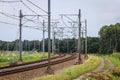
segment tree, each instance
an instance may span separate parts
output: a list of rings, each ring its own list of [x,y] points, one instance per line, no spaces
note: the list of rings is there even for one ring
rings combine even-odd
[[[118,24],[112,25],[107,26],[107,25],[102,27],[99,32],[100,38],[100,50],[99,48],[100,53],[112,53],[113,51],[118,52],[120,51],[119,49],[120,39],[120,23],[116,23]]]
[[[87,45],[88,50],[88,53],[98,53],[99,51],[99,38],[97,37],[89,37],[87,38],[88,42],[87,41],[88,45],[87,43],[88,47]]]

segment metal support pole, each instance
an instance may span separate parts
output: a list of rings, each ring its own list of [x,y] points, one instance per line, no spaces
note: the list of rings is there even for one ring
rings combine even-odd
[[[75,52],[77,52],[77,40],[75,36]]]
[[[23,18],[22,14],[22,10],[20,10],[20,14],[19,19],[20,17],[20,22],[19,27],[20,25],[19,30],[20,30],[19,33],[19,61],[21,64],[22,60],[22,39],[21,41],[22,35],[22,16]]]
[[[34,46],[34,50],[36,50],[36,45],[35,41],[36,43],[35,39],[33,42]]]
[[[53,37],[52,42],[52,52],[54,55],[54,27],[53,25],[52,30],[53,34],[52,32],[52,39]]]
[[[50,58],[51,48],[50,35],[51,31],[50,33],[51,25],[51,14],[50,10],[51,12],[50,8],[51,10],[50,5],[50,0],[48,0],[48,64],[49,62],[48,67],[49,69],[51,65],[50,62]]]
[[[45,40],[45,28],[44,30],[45,25],[45,21],[43,19],[43,59],[45,56],[45,52],[44,54],[45,50],[45,43],[44,38]]]
[[[60,41],[58,37],[58,53],[60,53],[60,47],[59,42],[60,44],[59,40]]]
[[[28,51],[28,41],[26,39],[25,44],[25,51]]]
[[[79,52],[78,59],[78,64],[82,63],[81,56],[81,10],[79,8],[79,16],[78,14],[79,22],[78,29],[79,29],[78,42],[78,54]]]
[[[81,36],[82,34],[81,39],[81,52],[84,53],[84,44],[83,40],[84,38],[83,33],[85,32],[81,31]]]
[[[39,41],[39,51],[41,51],[41,41]]]
[[[74,35],[75,43],[75,52],[77,49],[76,38],[76,33],[75,35],[76,30],[74,28],[73,32],[74,30],[74,34],[72,35]],[[75,25],[74,23],[73,28]]]
[[[30,51],[30,42],[28,40],[28,51]]]
[[[54,31],[54,53],[56,53],[56,43],[55,45],[56,41],[55,34],[56,34]]]
[[[86,36],[85,41],[85,58],[88,59],[87,52],[87,19],[85,19],[85,38]]]
[[[67,53],[69,53],[69,38],[67,38]],[[68,36],[67,35],[67,37],[68,37]]]
[[[47,72],[51,74],[51,73],[55,73],[54,72],[51,68],[51,62],[50,58],[51,48],[51,43],[50,39],[51,31],[51,7],[50,3],[51,5],[51,0],[48,0],[48,65]]]
[[[86,36],[85,45],[85,52],[87,55],[87,20],[85,20],[85,38]]]
[[[7,51],[9,51],[9,41],[7,44]]]

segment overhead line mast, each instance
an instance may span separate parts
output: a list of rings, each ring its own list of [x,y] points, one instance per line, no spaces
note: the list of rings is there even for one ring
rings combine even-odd
[[[48,0],[48,64],[47,73],[51,73],[50,74],[55,72],[51,69],[51,58],[50,60],[51,56],[50,53],[51,55],[51,43],[50,39],[51,31],[51,0]]]
[[[20,15],[19,13],[20,17],[19,15],[20,21],[19,28],[20,26],[19,31],[19,62],[22,63],[23,62],[22,57],[22,18],[23,18],[22,14],[22,10],[20,10]]]
[[[78,55],[79,53],[78,60],[78,64],[82,63],[81,54],[81,10],[79,8],[79,14],[78,15],[79,21],[78,28],[79,32],[78,37]]]

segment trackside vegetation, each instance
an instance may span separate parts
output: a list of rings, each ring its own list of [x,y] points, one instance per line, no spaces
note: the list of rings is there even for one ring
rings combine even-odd
[[[7,52],[5,51],[1,51],[0,54],[0,67],[5,66],[10,64],[8,63],[16,62],[17,64],[19,57],[19,53],[15,51],[10,52],[12,51]],[[43,56],[42,52],[23,52],[22,55],[24,64],[26,62],[30,62],[38,60],[40,60],[44,57],[41,56]],[[47,53],[45,53],[45,58],[47,58]]]
[[[89,59],[83,64],[73,66],[67,69],[60,73],[53,75],[44,76],[33,80],[61,80],[62,77],[62,80],[71,80],[76,78],[80,76],[80,75],[90,71],[91,70],[92,70],[98,66],[100,62],[99,59],[99,57],[91,55],[89,55]]]

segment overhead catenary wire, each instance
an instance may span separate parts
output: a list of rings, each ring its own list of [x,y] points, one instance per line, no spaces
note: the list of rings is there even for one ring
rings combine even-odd
[[[33,1],[28,0],[27,1],[33,5],[38,8],[44,12],[48,14],[48,12],[41,8],[37,5],[32,2]]]
[[[27,20],[33,22],[33,23],[42,25],[42,22],[40,21],[38,22],[34,20],[33,20],[23,17]]]
[[[5,12],[0,12],[0,14],[1,14],[7,17],[11,18],[15,20],[19,20],[17,17],[19,16],[9,14],[3,13]]]
[[[14,1],[5,1],[1,0],[3,1],[0,0],[0,2],[20,2],[29,10],[37,15],[40,15],[31,8],[24,2],[22,1],[24,0]],[[38,16],[43,18],[45,19],[49,19],[48,18],[41,15],[42,16]],[[8,15],[9,14],[4,13],[4,16],[6,14],[7,17]],[[39,9],[41,8],[39,6],[38,5]],[[28,0],[28,1],[32,3],[32,2]],[[35,5],[34,2],[33,4]],[[1,12],[2,13],[3,15],[3,12]],[[37,6],[37,5],[36,4],[36,6]],[[43,9],[41,9],[41,10],[42,10]],[[13,16],[13,15],[12,14],[12,16]],[[9,17],[10,17],[11,16],[9,16]]]
[[[19,0],[19,2],[22,2],[20,4],[22,3],[23,6],[27,7],[28,10],[30,10],[32,12],[35,13],[36,16],[38,15],[37,11],[34,10],[30,5],[29,3],[33,4],[35,6],[41,10],[42,8],[40,9],[40,7],[34,3],[32,2],[32,0],[26,0],[26,1],[28,1],[28,2],[25,2],[25,0]],[[34,16],[32,18],[31,17],[27,17],[27,14],[26,17],[23,15],[24,17],[23,17],[23,20],[24,21],[23,24],[27,23],[27,22],[31,23],[32,25],[34,25],[33,23],[35,23],[35,25],[41,24],[39,27],[42,25],[42,22],[41,21],[37,21],[37,20],[33,19]],[[61,16],[62,26],[64,26],[63,28],[70,28],[70,25],[65,21],[69,19],[69,21],[74,21],[73,18],[70,17],[65,15]],[[11,15],[5,13],[5,14],[2,14],[2,15],[5,15],[6,17],[9,17],[13,19],[19,20],[19,16]],[[18,25],[15,24],[12,24],[12,23],[7,23],[7,24],[16,25],[17,27]],[[45,17],[44,16],[40,16],[41,17],[43,18],[43,17],[47,19],[48,19],[47,16]],[[70,16],[76,16],[76,14],[73,15],[69,14]],[[33,28],[33,26],[26,26],[26,27],[32,27]],[[47,13],[44,9],[42,10]],[[2,0],[2,1],[5,1],[5,0]],[[26,24],[26,25],[29,25],[29,24]],[[37,28],[34,26],[34,28]],[[63,19],[65,18],[66,20]],[[33,22],[32,24],[31,22]],[[10,1],[13,1],[13,0]],[[31,22],[28,21],[31,21]],[[68,29],[65,29],[68,30]],[[28,2],[30,2],[28,3]],[[77,23],[79,23],[77,22]],[[25,27],[23,26],[23,27]],[[71,28],[73,28],[71,27]],[[1,1],[1,0],[0,0]],[[7,0],[6,0],[7,1]],[[28,4],[27,4],[28,3]],[[39,16],[38,16],[39,17]],[[56,20],[55,20],[56,21]],[[37,24],[36,24],[37,23]],[[65,27],[66,26],[66,27]]]
[[[75,21],[66,15],[65,16],[65,17],[74,22]]]
[[[18,17],[18,16],[10,14],[5,14],[7,13],[0,12],[0,14],[1,14],[13,19],[20,20],[16,18],[13,17]],[[40,22],[38,22],[34,20],[29,19],[25,17],[24,18],[25,23],[28,21],[25,21],[25,19],[32,22],[36,24],[37,22],[37,24],[41,24],[42,26],[42,22],[38,21]],[[0,23],[9,24],[10,25],[19,26],[19,25],[7,22],[1,21],[0,22]],[[36,29],[40,30],[37,25],[37,29],[36,26],[22,26],[25,27]],[[34,17],[34,16],[33,15],[33,17]]]
[[[40,27],[34,26],[29,26],[25,25],[27,26],[22,26],[25,27],[34,29],[41,30]],[[0,21],[0,23],[7,24],[15,26],[20,26],[16,24],[15,24],[2,21]]]
[[[25,25],[22,27],[26,27],[36,29],[41,29],[43,27],[35,26],[31,26]]]
[[[0,12],[0,14],[4,15],[5,16],[15,20],[19,20],[19,16],[14,15],[2,12]],[[34,12],[36,15],[34,16],[37,16],[38,14],[30,8],[29,9],[29,5],[28,7],[22,0],[18,1],[23,3],[21,4],[25,4],[23,5],[26,6],[30,11],[31,9],[33,13]],[[38,22],[34,20],[28,19],[26,20],[31,21],[35,23],[39,23],[40,25],[40,21]],[[3,21],[0,23],[4,23],[17,26],[16,24],[4,22]],[[42,17],[42,15],[40,15],[38,16]],[[26,22],[24,17],[25,24],[27,21]],[[10,2],[12,2],[11,0]],[[41,24],[42,24],[42,23],[41,22]]]
[[[17,18],[15,18],[19,16],[8,14],[1,12],[0,13],[1,14],[7,17],[17,20],[20,20]],[[40,22],[38,22],[34,20],[30,20],[35,17],[34,16],[30,19],[25,18],[24,19],[25,22],[22,24],[24,24],[29,21],[30,21],[36,24],[36,23],[39,24],[41,23],[42,26],[42,22],[38,21]],[[17,24],[9,23],[1,21],[1,23],[4,23],[12,25],[19,26]],[[25,19],[27,20],[26,22]]]
[[[0,23],[7,24],[11,25],[18,26],[17,24],[10,23],[2,21],[0,21]]]
[[[22,4],[32,12],[38,15],[38,13],[37,13],[33,10],[26,4],[21,0],[20,0]]]
[[[24,24],[30,21],[32,21],[27,19],[28,20],[22,23],[23,24]],[[29,19],[34,19],[35,16],[34,16],[31,18]]]
[[[71,15],[66,14],[62,15],[61,13],[60,17],[61,15],[61,20],[63,24],[63,25],[67,26],[63,28],[71,28],[69,29],[73,28],[71,29],[77,29],[77,27],[73,26],[75,27],[69,27],[68,23],[67,25],[66,23],[63,19],[63,17],[67,18],[69,20],[67,21],[72,21],[75,25],[75,22],[77,26],[78,22],[74,20],[70,17],[68,16],[76,16],[77,18],[77,14],[74,15],[70,14]],[[67,29],[67,31],[65,32],[72,33],[75,31],[71,31]]]
[[[40,15],[32,9],[25,3],[21,0],[21,3],[28,9],[32,12],[36,14],[36,15]],[[41,16],[39,16],[45,19],[49,19],[48,18]]]
[[[13,3],[20,2],[20,0],[15,0],[17,1],[12,0],[10,1],[4,0],[0,0],[0,2],[7,3]]]
[[[62,16],[61,19],[63,23],[66,27],[69,27],[64,21]]]
[[[1,14],[7,17],[17,20],[19,20],[19,16],[6,13],[2,12],[0,12],[0,14]],[[24,17],[23,21],[24,20],[25,22],[25,19],[29,21],[30,21],[34,22],[32,21],[37,22],[33,20],[32,19],[36,16],[34,16],[30,19],[28,19]],[[42,22],[41,23],[42,25]]]
[[[2,12],[0,12],[0,14],[3,14],[15,17],[19,17],[19,16],[6,13]]]

